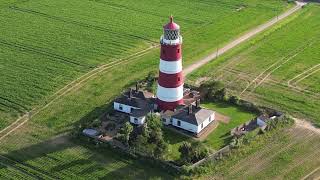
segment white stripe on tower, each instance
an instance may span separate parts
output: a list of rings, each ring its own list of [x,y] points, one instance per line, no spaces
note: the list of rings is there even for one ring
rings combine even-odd
[[[182,71],[182,61],[181,59],[176,61],[168,61],[160,59],[160,71],[163,73],[170,74],[174,74],[178,73]]]
[[[157,94],[157,98],[158,98],[163,101],[168,102],[175,102],[181,100],[183,97],[183,85],[180,86],[176,88],[166,88],[159,85],[158,84]]]

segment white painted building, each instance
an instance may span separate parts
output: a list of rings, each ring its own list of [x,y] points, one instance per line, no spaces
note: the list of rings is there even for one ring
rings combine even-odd
[[[172,115],[169,121],[165,118],[166,119],[165,123],[185,130],[193,133],[198,134],[199,133],[215,120],[215,112],[211,110],[191,105],[191,106],[182,109],[178,111]]]
[[[262,115],[258,117],[257,118],[257,124],[259,127],[263,127],[267,125],[267,121],[270,120],[269,116],[267,115]]]
[[[150,102],[153,97],[153,95],[149,93],[142,91],[135,91],[131,90],[116,99],[115,100],[113,104],[114,108],[114,110],[125,113],[129,115],[129,121],[134,124],[139,125],[141,125],[145,123],[146,117],[149,112],[152,111],[152,103]]]

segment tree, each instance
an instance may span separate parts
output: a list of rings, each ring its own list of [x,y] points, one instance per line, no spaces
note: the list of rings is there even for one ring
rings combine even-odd
[[[239,103],[239,99],[241,99],[237,96],[231,96],[229,99],[229,103],[236,105],[240,104]]]
[[[214,101],[219,101],[223,100],[226,94],[226,90],[223,83],[219,81],[216,81],[212,80],[214,81],[209,81],[205,83],[204,83],[200,86],[200,90],[204,95],[205,93],[205,97]]]
[[[128,122],[127,121],[121,129],[120,132],[120,141],[121,139],[123,143],[128,146],[129,144],[130,135],[133,130],[133,126]]]
[[[195,142],[189,143],[190,142],[185,142],[179,147],[180,157],[180,161],[185,164],[186,163],[194,163],[208,156],[209,155],[209,151],[207,147],[200,142],[196,141]]]
[[[143,125],[141,130],[137,131],[134,131],[136,132],[131,134],[136,136],[130,139],[130,144],[132,144],[133,148],[139,151],[147,154],[156,158],[162,158],[167,150],[168,148],[168,144],[164,141],[162,129],[162,123],[159,117],[154,114],[148,114],[147,118],[146,119],[146,123]]]

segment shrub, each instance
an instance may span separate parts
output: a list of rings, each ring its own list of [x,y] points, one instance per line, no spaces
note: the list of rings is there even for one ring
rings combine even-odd
[[[202,143],[197,141],[196,142],[189,143],[191,142],[185,142],[179,147],[180,157],[180,162],[184,164],[195,163],[202,159],[209,156],[209,152],[208,148]]]

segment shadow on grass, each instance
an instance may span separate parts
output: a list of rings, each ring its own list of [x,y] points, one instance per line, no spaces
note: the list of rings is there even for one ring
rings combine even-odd
[[[75,177],[79,175],[89,177],[87,176],[108,179],[125,179],[129,176],[130,179],[140,179],[159,178],[166,177],[166,179],[172,179],[172,176],[167,174],[165,170],[161,169],[159,166],[140,161],[139,159],[134,159],[125,154],[107,147],[97,147],[92,142],[73,137],[70,132],[54,137],[54,138],[13,151],[0,155],[2,155],[14,161],[14,166],[21,166],[30,169],[40,176],[44,174],[54,179],[60,179],[63,177]],[[90,124],[95,119],[104,117],[107,111],[112,108],[112,104],[110,103],[95,108],[90,112],[73,124],[75,129],[79,130]],[[6,166],[0,166],[0,169],[7,168]],[[78,148],[83,148],[79,153],[78,152]],[[65,160],[64,157],[70,158]],[[47,161],[48,164],[43,164]],[[23,171],[27,171],[25,168]]]

